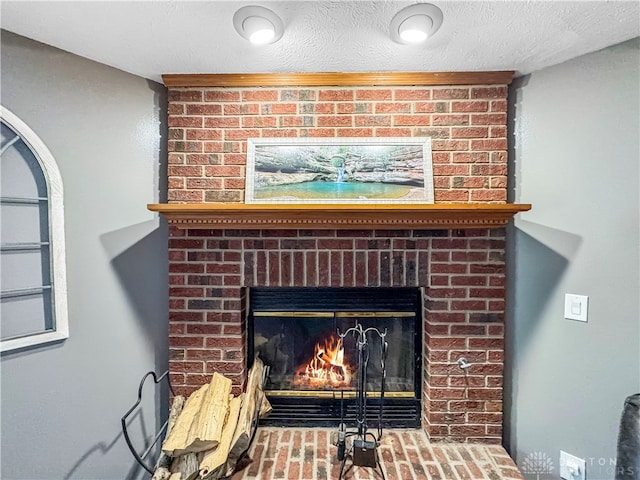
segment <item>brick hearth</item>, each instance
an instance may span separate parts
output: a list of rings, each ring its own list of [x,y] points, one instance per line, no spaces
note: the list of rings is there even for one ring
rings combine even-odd
[[[170,229],[170,370],[173,383],[181,393],[189,393],[219,371],[233,379],[236,391],[241,390],[246,374],[246,327],[243,314],[247,286],[415,286],[424,288],[423,427],[432,440],[500,443],[502,434],[504,271],[504,230],[419,231],[197,230]],[[428,136],[432,138],[435,202],[506,202],[506,146],[506,84],[396,87],[169,88],[169,202],[243,202],[248,137],[379,137]],[[463,355],[474,365],[465,373],[454,362]]]
[[[386,480],[523,480],[522,476],[511,459],[502,447],[465,444],[430,444],[424,432],[417,430],[392,430],[383,432],[379,451]],[[340,464],[336,457],[337,448],[330,444],[332,431],[322,429],[260,428],[249,454],[252,461],[244,470],[233,475],[232,480],[268,479],[307,480],[338,479]],[[365,467],[354,467],[344,476],[345,480],[381,479],[379,472]]]

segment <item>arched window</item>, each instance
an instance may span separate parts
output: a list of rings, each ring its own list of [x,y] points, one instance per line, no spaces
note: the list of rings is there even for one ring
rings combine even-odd
[[[68,338],[68,331],[63,198],[63,189],[61,176],[53,156],[37,135],[22,121],[4,107],[0,107],[1,116],[0,125],[0,292],[0,351],[7,351]]]

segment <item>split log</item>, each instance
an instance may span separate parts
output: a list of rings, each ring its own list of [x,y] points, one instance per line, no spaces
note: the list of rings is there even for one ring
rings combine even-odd
[[[215,448],[220,442],[224,425],[229,409],[229,402],[232,385],[231,380],[218,373],[214,373],[212,380],[204,397],[191,443],[188,448],[190,452],[201,452]]]
[[[266,417],[272,412],[273,408],[263,391],[261,389],[260,394],[260,398],[259,403],[260,405],[259,418],[262,419]]]
[[[253,365],[249,372],[247,385],[244,398],[240,412],[237,426],[231,444],[231,448],[229,452],[226,475],[231,476],[239,459],[248,449],[252,436],[254,423],[256,422],[259,411],[258,404],[262,390],[262,381],[264,365],[260,358],[256,357]]]
[[[168,480],[170,476],[170,472],[168,469],[171,463],[171,457],[162,451],[156,464],[156,468],[152,478],[152,480]],[[183,396],[178,395],[174,397],[170,411],[167,426],[167,430],[165,434],[165,438],[167,437],[174,427],[176,420],[183,408],[185,400]]]
[[[174,428],[164,443],[162,449],[169,455],[174,457],[188,453],[195,453],[212,449],[218,445],[228,411],[229,397],[232,385],[232,381],[215,372],[210,384],[205,385],[191,395],[185,404],[183,411],[176,421]]]
[[[171,474],[171,473],[168,468],[164,467],[157,467],[153,475],[152,480],[170,480]]]
[[[234,398],[230,401],[229,412],[227,419],[225,423],[220,442],[217,448],[206,453],[200,464],[200,476],[204,479],[219,479],[226,471],[227,460],[232,441],[237,425],[241,407],[245,395],[244,393],[239,396]]]
[[[181,395],[178,395],[174,397],[170,411],[167,424],[167,434],[172,431],[176,421],[184,406],[185,401],[185,397]]]
[[[174,457],[178,455],[188,444],[191,426],[200,409],[202,400],[209,385],[204,385],[199,389],[192,393],[186,401],[182,411],[178,417],[172,430],[166,438],[161,449],[169,456]]]
[[[195,453],[189,453],[187,454],[181,455],[175,458],[171,466],[171,476],[168,480],[193,480],[197,478],[199,471],[199,455]]]

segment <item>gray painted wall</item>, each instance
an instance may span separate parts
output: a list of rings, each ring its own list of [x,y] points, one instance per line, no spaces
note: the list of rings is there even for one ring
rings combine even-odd
[[[140,378],[146,371],[166,369],[167,315],[166,229],[143,205],[163,200],[165,176],[163,87],[145,80],[2,31],[2,103],[34,128],[56,157],[65,183],[67,259],[71,337],[63,343],[2,356],[1,369],[2,479],[118,479],[139,477],[120,433],[119,419],[131,404]],[[612,478],[608,460],[614,456],[618,421],[624,397],[640,390],[639,230],[639,44],[638,39],[535,73],[514,83],[512,94],[515,139],[512,201],[534,203],[533,211],[519,216],[511,236],[510,306],[507,399],[507,431],[511,452],[521,464],[530,453],[542,452],[552,459],[556,479],[560,448],[588,459],[589,480]],[[590,295],[590,318],[587,324],[562,319],[564,292]],[[152,387],[145,387],[146,404],[132,427],[136,440],[153,431],[159,406]]]
[[[640,258],[639,212],[640,116],[640,43],[637,39],[534,73],[513,83],[511,93],[515,167],[512,173],[513,201],[534,204],[530,212],[519,215],[511,232],[508,323],[507,434],[511,453],[522,468],[528,455],[537,452],[548,456],[554,465],[553,474],[539,478],[558,478],[559,453],[561,449],[586,459],[588,480],[611,479],[614,475],[610,462],[615,460],[618,424],[625,397],[640,390]],[[563,319],[564,293],[589,295],[589,323]]]
[[[121,479],[141,477],[121,435],[120,418],[134,402],[140,377],[149,370],[164,371],[167,367],[167,229],[145,206],[165,199],[166,157],[164,150],[165,95],[163,86],[3,31],[1,39],[1,66],[2,104],[26,122],[43,140],[57,160],[64,181],[70,338],[63,343],[4,355],[1,361],[1,479]],[[132,436],[139,442],[155,431],[161,395],[152,386],[146,386],[142,414],[132,422]]]

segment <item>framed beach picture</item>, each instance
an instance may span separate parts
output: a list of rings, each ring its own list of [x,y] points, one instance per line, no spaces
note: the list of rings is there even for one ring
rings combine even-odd
[[[250,203],[272,204],[277,203],[434,203],[431,139],[426,137],[411,138],[399,137],[382,138],[260,138],[248,139],[245,202]]]

